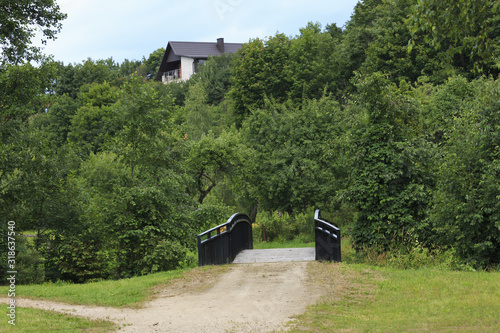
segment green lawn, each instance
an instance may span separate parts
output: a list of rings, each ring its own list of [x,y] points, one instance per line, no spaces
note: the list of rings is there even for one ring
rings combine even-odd
[[[317,304],[309,307],[306,313],[297,317],[295,332],[456,332],[500,332],[500,272],[475,272],[453,271],[441,265],[427,266],[417,269],[401,269],[389,266],[382,267],[368,264],[311,262],[309,266],[315,283],[326,284],[331,292]],[[144,301],[153,297],[158,289],[176,279],[202,278],[208,274],[219,274],[228,266],[210,266],[200,268],[186,269],[115,281],[105,281],[83,284],[51,283],[39,285],[17,286],[16,293],[18,297],[40,298],[77,304],[123,307],[140,307]],[[91,322],[46,311],[18,308],[17,316],[18,320],[15,329],[9,326],[6,317],[0,324],[1,332],[81,332],[103,332],[114,328],[109,322]],[[291,241],[284,243],[265,243],[255,244],[255,248],[304,247],[312,244]],[[342,248],[347,260],[351,256],[347,240]],[[1,287],[0,293],[7,295],[7,287]]]
[[[115,332],[118,326],[111,322],[102,320],[96,321],[91,321],[76,317],[69,316],[50,311],[16,307],[16,320],[15,325],[8,324],[8,317],[4,315],[0,321],[0,332],[11,333],[9,332],[24,333],[46,333],[59,332],[63,333],[82,332],[94,333],[101,332]]]
[[[186,270],[176,270],[174,271],[164,272],[138,277],[113,281],[103,281],[83,284],[61,283],[46,283],[38,285],[20,285],[16,287],[16,296],[22,298],[38,298],[75,304],[119,307],[124,306],[137,307],[152,294],[154,287],[167,283],[173,279],[182,277]],[[2,294],[7,295],[7,287],[2,287],[0,290]]]
[[[261,249],[282,248],[295,248],[312,247],[316,246],[314,242],[309,242],[307,243],[300,240],[291,240],[287,241],[283,241],[263,242],[257,242],[253,244],[253,248],[256,249]]]
[[[447,271],[436,268],[413,269],[403,270],[391,268],[380,268],[364,265],[343,265],[340,271],[344,276],[355,284],[344,288],[340,282],[337,288],[338,294],[333,293],[317,305],[313,306],[303,315],[299,316],[299,328],[294,332],[449,332],[500,332],[500,273]],[[327,264],[331,271],[322,272],[324,281],[334,278],[330,274],[339,274],[338,270],[333,270],[334,264]]]

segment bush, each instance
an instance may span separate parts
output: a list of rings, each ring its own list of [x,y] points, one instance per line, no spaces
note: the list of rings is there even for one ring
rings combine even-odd
[[[192,227],[198,234],[209,229],[219,225],[225,223],[228,219],[234,212],[234,211],[231,207],[220,204],[201,204],[189,217],[189,219],[192,223]]]
[[[458,254],[453,250],[447,250],[439,248],[430,249],[420,244],[415,244],[410,247],[395,247],[390,250],[385,250],[379,246],[365,246],[359,249],[355,250],[350,237],[343,237],[342,242],[342,252],[343,262],[348,264],[359,263],[373,265],[381,267],[389,267],[399,269],[415,269],[427,267],[438,267],[448,270],[453,270],[474,271],[474,268],[459,258]]]
[[[16,277],[16,282],[19,284],[38,284],[44,282],[45,278],[44,263],[44,259],[38,250],[37,251],[30,240],[20,235],[16,239],[16,270],[18,273]]]
[[[260,242],[264,241],[269,242],[277,240],[284,241],[302,238],[305,242],[314,240],[314,212],[312,209],[308,209],[305,213],[291,214],[284,212],[277,211],[273,212],[260,212],[257,216],[253,229],[254,242]]]

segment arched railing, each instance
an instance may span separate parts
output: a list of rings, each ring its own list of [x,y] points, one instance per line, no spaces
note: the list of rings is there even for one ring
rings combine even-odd
[[[315,224],[315,260],[333,261],[340,262],[341,260],[341,236],[340,229],[332,223],[325,220],[320,217],[320,211],[316,209],[314,218]]]
[[[197,236],[198,240],[198,252],[199,266],[210,265],[217,265],[231,263],[239,252],[245,249],[253,249],[252,223],[249,217],[245,214],[239,213],[235,213],[229,218],[227,222],[223,224],[202,233]]]

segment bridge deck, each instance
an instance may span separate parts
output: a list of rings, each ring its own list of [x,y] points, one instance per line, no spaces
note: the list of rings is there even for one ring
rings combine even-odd
[[[233,263],[241,264],[246,263],[257,263],[278,262],[301,261],[315,261],[315,248],[284,248],[282,249],[260,249],[244,250],[239,253],[234,260]]]

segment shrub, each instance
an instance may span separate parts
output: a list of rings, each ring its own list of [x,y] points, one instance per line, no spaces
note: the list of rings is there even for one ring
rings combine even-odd
[[[253,229],[254,231],[254,242],[269,241],[279,240],[282,241],[296,239],[300,237],[305,241],[312,241],[314,238],[314,212],[312,209],[308,209],[305,213],[291,214],[284,212],[277,211],[273,212],[261,212],[257,215],[256,222]]]
[[[45,278],[44,263],[44,259],[38,250],[37,251],[30,240],[20,235],[16,239],[16,270],[18,273],[16,277],[16,282],[20,284],[38,284],[44,282]]]

